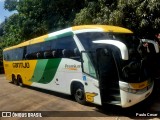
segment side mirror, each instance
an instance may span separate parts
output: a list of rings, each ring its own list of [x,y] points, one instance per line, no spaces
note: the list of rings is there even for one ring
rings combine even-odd
[[[141,39],[142,43],[143,42],[149,43],[154,45],[155,51],[157,53],[159,53],[159,47],[158,43],[152,40],[146,39]]]

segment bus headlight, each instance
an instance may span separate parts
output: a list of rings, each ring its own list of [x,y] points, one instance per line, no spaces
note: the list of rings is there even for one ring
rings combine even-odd
[[[137,93],[138,91],[139,90],[129,88],[127,87],[121,87],[121,90],[132,93]]]
[[[122,87],[121,85],[120,89],[126,92],[132,93],[135,94],[141,94],[145,92],[150,89],[153,85],[154,84],[151,84],[146,87],[142,89],[134,89],[127,87],[123,87],[125,86]]]

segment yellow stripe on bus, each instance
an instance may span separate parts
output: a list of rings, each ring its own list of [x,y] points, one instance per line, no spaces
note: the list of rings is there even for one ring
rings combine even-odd
[[[126,33],[133,33],[131,30],[124,28],[116,26],[106,25],[81,25],[83,26],[78,26],[72,27],[72,29],[73,31],[85,29],[101,29],[105,32],[111,32]]]
[[[46,39],[44,38],[48,38],[48,34],[46,35],[44,35],[40,37],[33,39],[32,39],[30,44],[33,44],[42,42]]]

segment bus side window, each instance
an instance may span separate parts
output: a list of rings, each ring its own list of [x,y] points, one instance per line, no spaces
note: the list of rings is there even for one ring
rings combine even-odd
[[[73,50],[69,50],[66,49],[62,50],[63,57],[66,58],[73,58],[75,55]]]
[[[56,51],[54,49],[52,52],[52,57],[55,58],[56,56]]]
[[[79,52],[78,48],[74,48],[74,52],[75,58],[76,60],[80,61],[81,57],[80,56],[80,50]]]
[[[65,58],[69,58],[70,56],[69,50],[63,49],[65,50],[62,50],[63,57]]]
[[[28,56],[30,55],[26,54],[25,55],[25,60],[28,60]]]
[[[54,40],[55,44],[55,48],[57,49],[61,49],[62,51],[61,52],[62,56],[60,57],[74,59],[79,61],[78,57],[78,55],[80,59],[80,54],[78,53],[79,51],[75,42],[73,38],[73,36],[65,36],[67,37],[60,38],[56,40]],[[76,57],[77,55],[77,58]]]
[[[50,59],[51,57],[51,41],[49,41],[45,42],[39,43],[39,50],[37,54],[37,58],[40,59]]]
[[[53,58],[52,51],[45,51],[44,54],[44,59],[46,59]]]
[[[18,48],[11,50],[7,50],[9,51],[4,52],[4,60],[10,61],[14,61],[23,60],[24,58],[24,53],[25,55],[24,51],[24,47],[20,47],[22,48]]]
[[[78,48],[74,48],[74,52],[75,56],[80,56],[80,52],[79,52]]]
[[[17,48],[16,51],[16,60],[23,60],[24,47],[20,47],[22,48]]]
[[[36,59],[37,59],[37,52],[39,52],[41,50],[40,43],[36,44],[34,44],[27,46],[27,47],[26,51],[27,49],[26,54],[28,54],[28,58],[29,60]]]
[[[43,57],[43,56],[42,52],[37,52],[36,55],[37,59],[42,59]]]
[[[63,52],[62,54],[63,49],[57,49],[56,52],[55,57],[58,58],[62,58],[63,56]]]

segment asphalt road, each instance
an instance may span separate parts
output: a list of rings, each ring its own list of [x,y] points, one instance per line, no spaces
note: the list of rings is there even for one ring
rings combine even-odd
[[[4,75],[0,75],[0,114],[2,114],[2,112],[23,113],[23,115],[28,115],[29,112],[34,112],[38,114],[39,112],[42,116],[42,118],[37,118],[39,120],[40,119],[52,119],[56,120],[61,119],[68,119],[89,120],[87,119],[94,120],[118,120],[139,119],[159,119],[159,117],[155,116],[145,117],[144,115],[151,114],[156,115],[154,114],[159,114],[160,117],[160,115],[160,90],[157,91],[145,101],[141,103],[130,108],[123,109],[119,107],[116,106],[106,105],[105,108],[98,108],[94,105],[90,104],[85,106],[81,105],[74,101],[71,96],[66,95],[50,91],[48,91],[31,87],[26,86],[22,88],[11,83],[5,79]],[[14,118],[6,118],[11,120],[16,119],[23,119],[21,120],[28,119],[28,118],[17,117],[15,116],[19,114],[11,114],[15,117]],[[140,114],[144,116],[139,117],[135,116],[138,114]],[[7,119],[2,117],[1,117],[0,120]],[[32,119],[36,119],[36,118],[32,118]]]

